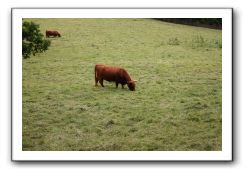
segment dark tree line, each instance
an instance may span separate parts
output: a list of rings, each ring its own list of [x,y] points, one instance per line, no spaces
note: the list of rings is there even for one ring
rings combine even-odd
[[[168,22],[180,24],[183,24],[195,26],[199,26],[213,28],[218,29],[222,29],[222,18],[155,18],[155,19]]]

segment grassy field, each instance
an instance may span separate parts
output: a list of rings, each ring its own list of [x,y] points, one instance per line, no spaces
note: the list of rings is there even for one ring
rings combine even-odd
[[[28,59],[23,59],[23,150],[147,150],[166,150],[170,151],[181,150],[185,151],[198,150],[212,150],[217,151],[222,149],[222,84],[222,67],[222,30],[216,30],[168,23],[151,19],[24,19],[40,24],[40,29],[44,33],[46,29],[56,29],[62,34],[62,38],[50,38],[52,43],[50,49],[44,53],[39,54]],[[94,76],[94,66],[99,63],[123,67],[127,70],[133,79],[138,80],[135,92],[115,87],[115,83],[104,82],[105,87],[95,87]]]

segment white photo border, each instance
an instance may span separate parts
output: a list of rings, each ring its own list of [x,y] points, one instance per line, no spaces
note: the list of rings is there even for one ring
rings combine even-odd
[[[52,8],[11,8],[12,22],[11,29],[12,33],[11,51],[12,63],[12,98],[11,102],[12,118],[12,160],[15,161],[233,161],[233,138],[232,103],[232,22],[233,8],[212,8],[208,9],[202,8],[121,8]],[[222,18],[222,151],[23,151],[22,148],[22,45],[22,18]]]

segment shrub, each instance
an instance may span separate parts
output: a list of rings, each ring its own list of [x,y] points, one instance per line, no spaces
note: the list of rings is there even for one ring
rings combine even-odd
[[[40,32],[39,27],[39,25],[34,23],[35,22],[30,22],[24,21],[22,24],[22,56],[24,59],[30,57],[30,55],[34,55],[34,57],[36,53],[40,53],[46,51],[50,45],[52,43],[48,40],[44,40],[44,35]]]

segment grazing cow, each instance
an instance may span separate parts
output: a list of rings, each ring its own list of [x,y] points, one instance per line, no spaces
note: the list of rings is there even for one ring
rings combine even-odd
[[[61,37],[60,33],[58,31],[52,30],[46,30],[46,35],[47,39],[49,37],[57,37],[55,36]]]
[[[128,88],[132,91],[136,90],[135,89],[135,84],[136,80],[132,80],[131,78],[125,69],[117,67],[113,67],[101,64],[96,64],[95,67],[95,86],[99,86],[97,85],[98,81],[100,83],[102,87],[104,87],[103,83],[103,79],[104,80],[111,82],[115,82],[116,84],[116,88],[118,88],[118,84],[121,84],[123,89],[125,84],[127,84]]]

